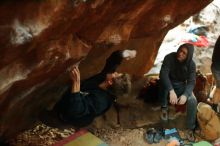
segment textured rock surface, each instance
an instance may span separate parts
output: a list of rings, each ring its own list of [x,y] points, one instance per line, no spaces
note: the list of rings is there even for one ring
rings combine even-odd
[[[0,136],[8,138],[33,125],[40,111],[46,108],[59,99],[67,84],[68,80],[67,68],[88,54],[87,58],[81,63],[80,67],[82,78],[88,77],[98,72],[102,67],[106,58],[112,51],[117,49],[132,48],[138,50],[137,59],[122,64],[119,70],[130,73],[140,75],[149,70],[153,63],[159,47],[168,30],[187,19],[190,15],[194,14],[211,2],[211,0],[193,0],[189,2],[185,0],[181,1],[177,0],[170,1],[150,0],[143,1],[129,0],[131,1],[105,0],[84,1],[76,0],[48,0],[44,1],[40,0],[35,0],[31,1],[27,0],[18,1],[14,0],[4,0],[0,2],[0,43],[1,47],[0,62]]]

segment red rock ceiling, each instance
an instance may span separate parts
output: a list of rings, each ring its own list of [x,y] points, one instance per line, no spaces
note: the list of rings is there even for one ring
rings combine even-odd
[[[33,125],[39,112],[58,100],[68,83],[68,76],[67,69],[81,58],[87,55],[86,59],[81,62],[80,67],[82,78],[86,78],[98,72],[103,66],[106,58],[113,50],[129,48],[137,50],[137,58],[122,64],[119,68],[119,71],[126,72],[137,75],[141,75],[150,69],[157,54],[158,49],[164,37],[169,30],[177,25],[209,4],[212,0],[173,0],[172,1],[166,0],[128,0],[124,1],[116,0],[42,0],[22,0],[18,1],[14,0],[4,0],[0,2],[0,97],[0,136],[8,138]]]

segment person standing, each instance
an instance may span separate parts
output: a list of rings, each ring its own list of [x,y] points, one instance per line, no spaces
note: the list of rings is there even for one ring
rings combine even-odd
[[[215,44],[212,57],[212,62],[211,69],[213,76],[215,80],[216,88],[215,87],[213,92],[212,90],[213,96],[212,100],[213,104],[213,110],[215,110],[217,112],[218,103],[220,102],[220,36],[219,36]]]

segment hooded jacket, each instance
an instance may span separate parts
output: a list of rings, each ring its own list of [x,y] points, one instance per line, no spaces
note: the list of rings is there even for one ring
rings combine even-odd
[[[182,94],[186,96],[188,98],[192,93],[195,85],[196,75],[196,66],[194,61],[192,60],[193,56],[194,49],[193,45],[189,44],[183,44],[178,48],[177,52],[173,52],[165,56],[160,72],[160,80],[164,88],[169,91],[173,89],[174,89],[173,86],[174,83],[183,83],[183,84],[185,87],[184,91]],[[183,62],[179,62],[177,59],[177,54],[179,50],[183,47],[187,48],[188,52],[186,60]]]
[[[212,60],[212,64],[215,69],[220,70],[220,35],[217,40],[213,51]]]
[[[116,97],[109,92],[100,88],[99,85],[101,83],[106,79],[106,74],[114,72],[121,63],[123,59],[122,51],[119,50],[112,53],[111,56],[107,59],[106,64],[104,68],[100,73],[89,78],[85,80],[81,83],[81,87],[80,87],[83,92],[71,93],[71,89],[68,90],[63,97],[55,106],[55,108],[61,116],[63,120],[68,122],[77,127],[83,127],[89,125],[94,119],[94,118],[103,114],[110,108]]]

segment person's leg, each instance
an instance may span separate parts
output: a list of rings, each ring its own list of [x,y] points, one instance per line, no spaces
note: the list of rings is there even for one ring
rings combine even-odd
[[[194,95],[190,95],[192,96],[188,97],[187,102],[187,116],[186,120],[187,128],[191,130],[194,130],[196,122],[196,118],[197,106],[197,101],[195,96]]]
[[[168,93],[169,93],[160,83],[159,86],[159,97],[162,109],[163,108],[167,108],[168,106]]]
[[[159,97],[161,105],[162,112],[161,113],[161,119],[165,121],[169,120],[168,119],[168,93],[169,93],[160,83],[159,90]]]
[[[187,131],[186,136],[189,141],[195,141],[194,132],[194,130],[196,126],[196,119],[197,105],[197,101],[195,96],[194,95],[190,95],[192,96],[188,97],[187,102],[187,114],[186,121]]]

